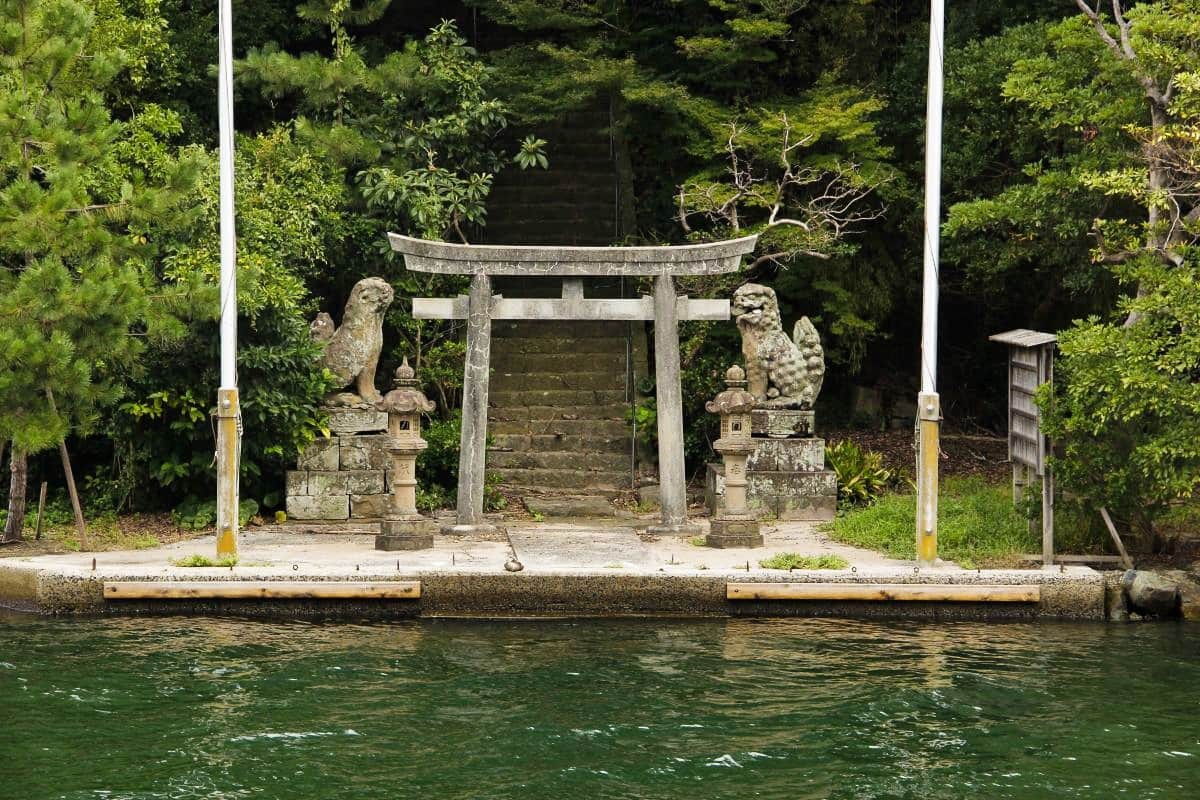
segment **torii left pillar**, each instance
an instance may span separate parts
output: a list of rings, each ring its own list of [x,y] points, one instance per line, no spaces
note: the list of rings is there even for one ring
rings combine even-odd
[[[486,444],[490,366],[492,293],[490,275],[480,272],[473,275],[468,299],[466,352],[465,359],[456,524],[445,527],[442,532],[458,534],[496,531],[495,527],[486,522],[483,515],[486,457]]]

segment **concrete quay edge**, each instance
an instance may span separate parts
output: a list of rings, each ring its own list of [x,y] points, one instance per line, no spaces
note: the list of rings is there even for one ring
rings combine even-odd
[[[64,565],[52,567],[10,560],[0,563],[0,606],[45,614],[87,616],[157,614],[227,615],[270,618],[323,618],[378,619],[420,617],[528,617],[551,616],[616,617],[626,616],[697,617],[844,617],[940,621],[963,620],[1106,620],[1105,575],[1084,566],[1059,571],[938,569],[916,572],[911,568],[761,572],[692,570],[668,571],[627,571],[566,569],[501,572],[494,569],[408,570],[397,571],[333,569],[198,568],[154,571],[135,568],[97,571]],[[150,581],[154,580],[223,581],[421,581],[421,598],[416,600],[225,600],[106,601],[102,594],[104,581]],[[1040,585],[1042,599],[1037,603],[726,600],[727,582],[979,585]]]

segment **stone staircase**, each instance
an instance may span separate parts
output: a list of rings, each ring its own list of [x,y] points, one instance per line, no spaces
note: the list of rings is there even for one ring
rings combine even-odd
[[[606,130],[610,123],[610,111],[594,109],[571,112],[551,128],[536,132],[548,141],[549,169],[506,169],[499,174],[488,199],[488,223],[484,230],[484,240],[491,244],[611,245],[621,237],[615,146]]]
[[[487,472],[501,476],[501,490],[513,495],[550,495],[609,498],[632,488],[632,428],[626,420],[630,407],[631,360],[635,366],[633,376],[645,375],[645,331],[641,324],[589,322],[495,322],[493,328]],[[482,241],[491,244],[551,244],[604,246],[620,240],[622,229],[616,145],[606,131],[611,121],[606,102],[599,107],[572,112],[553,126],[534,132],[548,140],[549,170],[506,170],[500,174],[489,199],[489,218]],[[507,297],[561,297],[561,281],[533,278],[495,280],[493,290]],[[618,280],[586,279],[586,297],[625,297],[627,289]]]
[[[492,370],[489,398],[489,427],[491,444],[487,456],[487,472],[500,475],[502,489],[514,494],[561,494],[611,497],[632,487],[631,430],[626,418],[629,409],[628,378],[629,342],[626,323],[496,322],[493,327]]]

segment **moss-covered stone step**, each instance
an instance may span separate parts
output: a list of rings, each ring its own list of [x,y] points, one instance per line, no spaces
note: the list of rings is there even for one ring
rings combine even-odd
[[[626,341],[625,337],[587,337],[577,338],[563,337],[563,331],[559,330],[547,337],[513,338],[501,342],[495,339],[492,346],[497,353],[502,348],[514,353],[543,354],[569,354],[578,357],[585,357],[596,354],[609,355],[625,353]]]
[[[552,439],[565,440],[564,447],[568,447],[573,440],[584,437],[608,441],[622,441],[624,449],[628,449],[631,432],[630,426],[622,420],[610,419],[544,420],[526,420],[494,420],[489,423],[489,434],[493,440],[493,445],[500,448],[519,449],[514,445],[503,443],[500,437],[510,436],[525,438],[537,437],[548,444]]]
[[[492,451],[487,454],[487,465],[489,470],[497,471],[518,470],[559,470],[592,473],[619,473],[623,470],[628,471],[629,458],[623,453],[520,451]]]
[[[581,365],[581,358],[578,352],[556,353],[518,353],[495,350],[491,362],[493,377],[503,372],[523,372],[529,374],[555,374],[571,372],[585,366],[590,370],[601,372],[614,376],[623,376],[626,368],[626,353],[623,344],[620,349],[612,352],[594,353],[588,354],[585,364]]]
[[[517,390],[607,390],[618,389],[624,392],[626,380],[622,372],[615,375],[610,371],[527,372],[519,370],[511,371],[497,369],[492,371],[489,390],[496,393]]]
[[[490,392],[490,404],[499,408],[518,407],[604,405],[621,403],[627,397],[624,387],[617,389],[575,390],[561,389],[552,389],[538,390],[534,389],[520,390],[504,389]]]
[[[609,436],[543,433],[539,434],[524,431],[516,433],[493,433],[490,438],[491,444],[490,450],[526,452],[619,453],[627,454],[630,450],[629,431],[622,426],[617,429],[617,434]],[[595,423],[588,421],[584,421],[579,427],[589,431]]]
[[[578,493],[583,486],[589,494],[610,494],[628,490],[631,484],[631,480],[628,470],[607,472],[563,469],[545,469],[493,468],[489,465],[488,471],[499,475],[504,486],[512,491],[525,492],[541,492],[557,490],[571,490]]]
[[[540,320],[536,321],[498,321],[493,323],[493,334],[496,339],[505,338],[505,342],[493,342],[497,355],[511,343],[506,340],[510,338],[529,339],[554,339],[566,341],[573,341],[579,339],[600,340],[612,340],[613,344],[620,342],[623,351],[627,323],[610,321],[587,321]]]
[[[489,413],[489,431],[494,432],[513,432],[498,430],[494,425],[507,421],[559,422],[618,421],[624,424],[630,407],[628,403],[621,402],[617,403],[566,405],[499,405],[493,400]],[[569,428],[555,428],[547,432],[583,432],[569,430]]]

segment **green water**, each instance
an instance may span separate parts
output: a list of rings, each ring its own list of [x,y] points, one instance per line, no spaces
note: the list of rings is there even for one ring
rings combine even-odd
[[[3,800],[175,798],[499,798],[587,800],[591,798],[1200,798],[1200,630],[1180,626],[911,624],[840,621],[673,621],[409,622],[373,625],[278,623],[181,618],[72,621],[0,617],[0,796]]]

